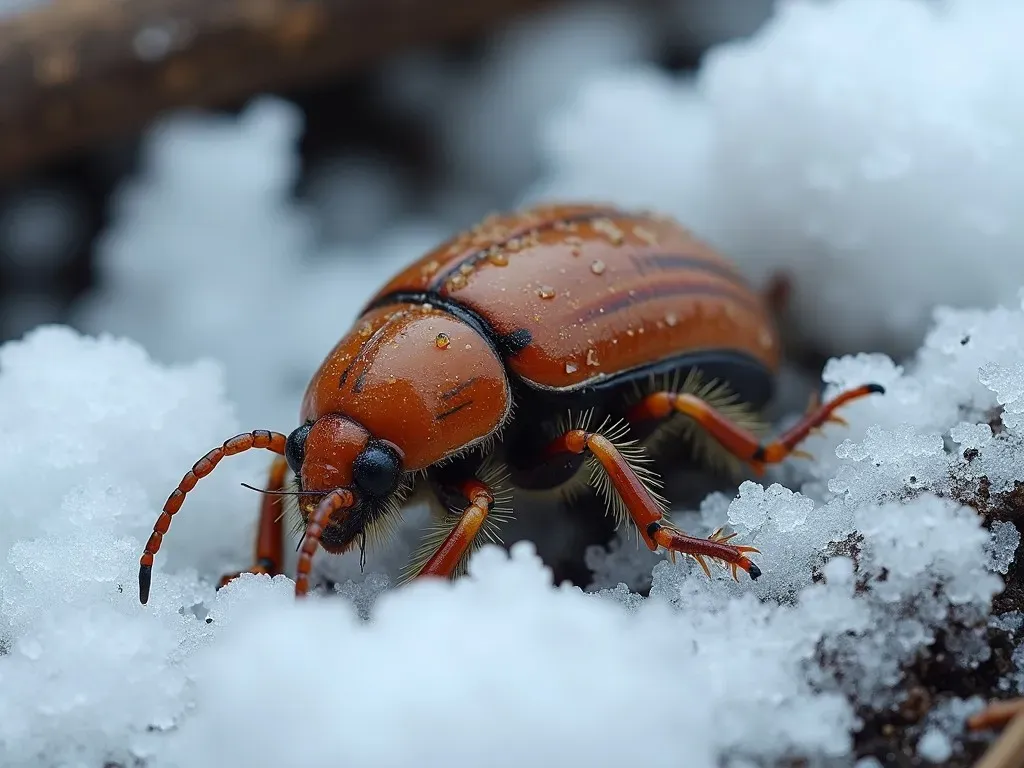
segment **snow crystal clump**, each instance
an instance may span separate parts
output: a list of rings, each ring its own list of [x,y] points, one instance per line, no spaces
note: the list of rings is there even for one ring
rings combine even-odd
[[[991,569],[999,573],[1006,574],[1014,560],[1020,541],[1020,533],[1013,523],[1005,521],[998,521],[992,524],[991,536],[987,549]]]
[[[925,717],[925,724],[918,742],[918,755],[929,762],[936,763],[945,763],[954,754],[956,741],[966,733],[966,721],[985,707],[986,701],[977,696],[966,699],[954,697],[935,703]]]
[[[914,351],[936,304],[988,306],[1013,299],[1016,286],[1024,282],[1024,219],[1017,213],[1024,194],[1024,109],[1006,94],[1024,91],[1024,69],[1017,32],[1024,24],[1024,5],[1014,0],[838,0],[826,3],[797,0],[777,4],[774,17],[752,37],[718,46],[705,57],[695,82],[642,66],[591,79],[574,100],[545,123],[543,139],[548,167],[545,180],[527,194],[528,199],[570,197],[598,198],[670,212],[740,262],[749,276],[760,284],[776,270],[787,270],[795,282],[791,308],[794,328],[824,350],[877,349],[900,355]]]
[[[813,500],[802,497],[776,483],[764,490],[752,483],[741,484],[738,498],[729,508],[728,519],[730,524],[740,532],[744,532],[756,529],[771,520],[778,531],[787,533],[803,526],[814,507]]]
[[[953,750],[949,737],[943,732],[930,728],[918,742],[918,756],[933,763],[942,763],[946,761],[952,756]]]

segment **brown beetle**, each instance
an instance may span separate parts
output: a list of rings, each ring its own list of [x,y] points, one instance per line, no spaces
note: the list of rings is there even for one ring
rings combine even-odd
[[[756,548],[732,544],[718,531],[706,540],[684,534],[667,520],[659,476],[646,464],[675,444],[698,441],[709,459],[757,469],[787,457],[812,430],[827,422],[842,403],[883,389],[869,383],[816,408],[777,440],[763,445],[755,436],[759,411],[771,397],[780,356],[777,334],[765,301],[749,289],[734,266],[670,219],[593,205],[551,205],[489,219],[450,240],[405,269],[374,295],[351,331],[329,353],[309,385],[301,407],[300,426],[288,436],[262,430],[236,436],[199,460],[168,499],[140,560],[140,598],[147,602],[154,556],[188,492],[226,456],[261,447],[277,453],[261,508],[254,573],[279,574],[283,557],[283,499],[290,501],[302,531],[295,594],[307,593],[312,560],[318,545],[335,554],[388,534],[414,486],[433,490],[441,522],[411,566],[410,576],[454,576],[462,572],[473,548],[494,535],[494,527],[510,513],[500,503],[510,487],[569,495],[589,486],[601,494],[619,524],[632,524],[648,548],[693,556],[709,575],[708,559],[757,579],[761,570],[746,556]],[[295,475],[295,491],[286,491],[288,470]]]

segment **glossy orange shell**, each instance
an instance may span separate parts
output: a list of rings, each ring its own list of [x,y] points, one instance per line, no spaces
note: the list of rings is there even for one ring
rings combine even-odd
[[[677,223],[661,216],[630,214],[607,205],[553,205],[491,217],[431,251],[388,282],[369,303],[371,307],[394,294],[434,294],[474,311],[500,335],[529,332],[529,344],[505,360],[510,371],[539,388],[569,391],[600,382],[604,378],[684,354],[712,350],[745,353],[773,373],[779,365],[779,343],[770,313],[762,298],[751,290],[732,264]]]
[[[300,414],[302,421],[315,421],[328,414],[341,414],[365,428],[372,436],[393,444],[402,455],[404,468],[410,471],[424,468],[490,435],[508,417],[511,395],[504,365],[488,341],[463,321],[439,309],[421,304],[394,304],[365,312],[353,329],[329,353],[307,388]],[[329,484],[325,479],[318,487],[337,487],[351,473],[352,447],[339,444],[332,450],[328,439],[316,454],[318,478],[334,478]]]

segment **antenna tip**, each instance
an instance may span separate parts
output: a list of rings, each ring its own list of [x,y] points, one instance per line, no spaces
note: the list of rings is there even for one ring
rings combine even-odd
[[[141,565],[139,572],[139,591],[140,601],[143,605],[147,604],[149,597],[151,584],[152,570],[152,566],[145,565]]]

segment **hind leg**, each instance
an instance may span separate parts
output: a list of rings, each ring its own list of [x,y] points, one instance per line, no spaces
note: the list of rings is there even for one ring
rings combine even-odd
[[[813,431],[827,422],[846,423],[833,412],[847,402],[875,393],[884,394],[884,388],[876,384],[868,384],[844,392],[829,401],[811,409],[797,424],[773,441],[763,444],[754,435],[730,421],[696,395],[666,391],[652,393],[635,405],[628,413],[627,420],[632,423],[665,419],[676,413],[682,413],[694,419],[728,451],[760,473],[766,464],[780,463],[791,455],[808,456],[796,448]]]
[[[267,490],[273,493],[262,495],[255,551],[255,564],[246,571],[227,574],[220,579],[218,590],[243,573],[267,574],[274,577],[282,572],[284,549],[283,510],[283,496],[274,492],[283,491],[288,468],[288,464],[284,457],[276,457],[271,467]]]
[[[723,564],[737,580],[740,569],[756,580],[762,572],[746,555],[759,551],[753,547],[728,543],[736,534],[722,536],[720,529],[707,539],[691,536],[677,529],[665,517],[665,504],[653,495],[649,486],[654,474],[630,461],[608,436],[582,429],[571,429],[550,443],[544,454],[548,461],[557,461],[566,455],[592,455],[600,465],[610,485],[645,544],[653,551],[666,550],[673,558],[676,553],[693,557],[710,578],[711,573],[708,563],[714,561]]]

